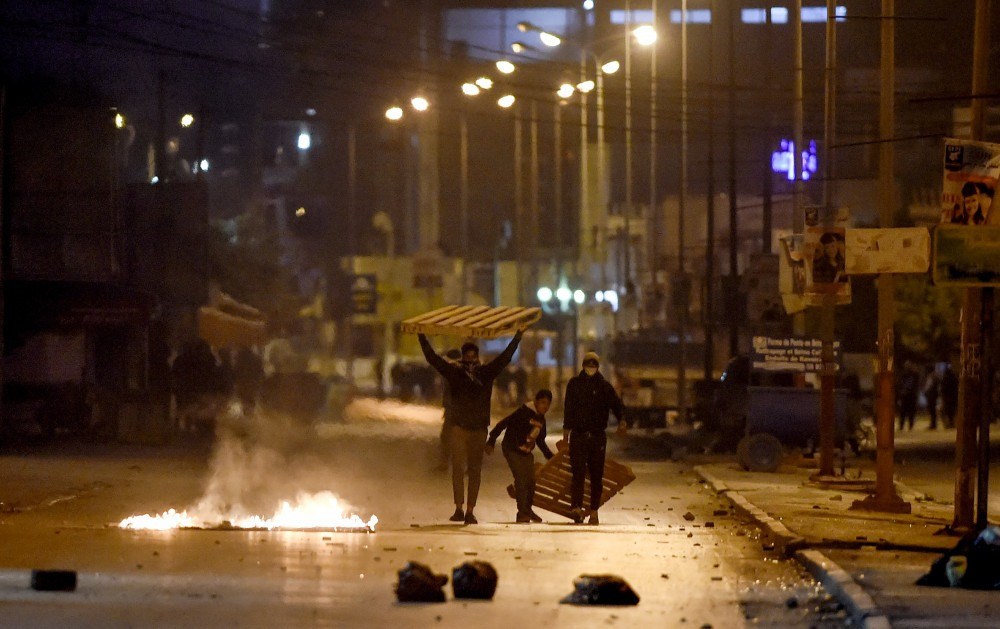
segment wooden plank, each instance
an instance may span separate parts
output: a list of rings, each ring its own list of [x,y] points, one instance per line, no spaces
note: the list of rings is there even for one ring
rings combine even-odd
[[[536,492],[533,506],[572,519],[573,514],[570,508],[571,492],[571,467],[567,448],[559,451],[543,465],[536,467]],[[601,507],[615,495],[634,480],[635,476],[630,468],[610,459],[606,459],[604,473],[602,480],[602,494]],[[589,506],[590,494],[589,478],[584,484],[584,504]],[[513,498],[513,485],[507,487],[509,493]]]
[[[492,308],[485,306],[456,306],[452,305],[436,309],[430,312],[404,320],[400,325],[403,333],[417,333],[439,335],[447,335],[486,339],[513,335],[516,328],[533,324],[541,318],[541,310],[536,307],[502,307]]]

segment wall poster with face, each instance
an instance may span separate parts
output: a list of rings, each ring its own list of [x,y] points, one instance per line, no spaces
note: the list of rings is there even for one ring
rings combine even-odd
[[[948,138],[945,142],[941,215],[941,224],[978,226],[1000,224],[1000,217],[995,217],[992,208],[997,182],[1000,177],[1000,144],[978,142]]]

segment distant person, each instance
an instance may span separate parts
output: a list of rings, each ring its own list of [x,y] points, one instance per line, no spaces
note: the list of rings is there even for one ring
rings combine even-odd
[[[899,414],[899,428],[901,432],[905,426],[912,431],[914,425],[920,388],[920,377],[910,361],[906,361],[900,374],[897,389],[897,403]]]
[[[624,433],[627,429],[622,401],[615,390],[599,371],[599,356],[593,352],[586,352],[582,362],[582,370],[567,383],[564,400],[564,440],[568,440],[572,471],[571,506],[574,522],[582,523],[585,515],[589,513],[589,524],[595,525],[599,524],[598,510],[601,504],[603,471],[605,463],[607,440],[606,431],[610,412],[616,416],[619,433]],[[584,483],[589,476],[591,490],[589,512],[583,509]]]
[[[500,372],[510,361],[523,335],[523,326],[517,332],[505,350],[493,360],[485,364],[480,363],[478,346],[473,343],[465,343],[461,349],[461,363],[456,365],[436,354],[425,335],[419,333],[418,338],[426,361],[444,377],[449,391],[452,428],[449,443],[451,451],[453,491],[456,508],[450,521],[462,521],[466,524],[478,524],[474,511],[480,486],[482,462],[487,431],[490,423],[490,408],[494,381]],[[467,472],[469,480],[467,500],[465,494],[464,479]]]
[[[534,451],[536,444],[546,459],[551,459],[553,454],[545,442],[547,432],[545,414],[551,406],[552,392],[546,389],[537,392],[532,407],[526,403],[498,423],[490,433],[485,452],[491,455],[500,433],[505,433],[502,445],[502,451],[513,475],[517,508],[516,523],[542,522],[542,518],[533,511],[533,502],[535,490]]]
[[[940,392],[942,418],[945,428],[954,428],[956,414],[957,412],[959,389],[959,378],[950,365],[947,365],[941,375]]]
[[[925,379],[923,387],[923,392],[930,419],[929,428],[931,430],[937,429],[938,419],[938,411],[937,407],[940,389],[940,376],[935,366],[932,365]]]
[[[233,377],[235,394],[246,414],[251,412],[255,407],[265,375],[263,360],[253,349],[247,346],[240,346],[236,353],[233,366]]]

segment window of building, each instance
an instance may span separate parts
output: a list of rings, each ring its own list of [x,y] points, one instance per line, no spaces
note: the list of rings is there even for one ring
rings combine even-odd
[[[710,24],[712,21],[711,9],[697,9],[686,11],[688,24]],[[670,21],[674,24],[680,24],[682,20],[682,12],[679,10],[670,10]]]
[[[741,12],[741,21],[745,24],[767,24],[767,9],[761,8],[743,8]],[[801,15],[803,23],[826,23],[827,10],[825,6],[803,7]],[[784,7],[770,7],[771,17],[771,22],[775,24],[788,24],[790,17],[789,10]],[[848,14],[845,6],[837,6],[835,12],[838,17],[843,18]]]

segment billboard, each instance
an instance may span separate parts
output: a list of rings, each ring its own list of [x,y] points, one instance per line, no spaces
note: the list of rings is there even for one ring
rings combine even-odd
[[[916,273],[924,273],[930,268],[931,240],[929,231],[924,227],[906,228],[847,229],[845,234],[846,254],[846,273],[851,274]]]
[[[995,219],[991,211],[1000,171],[1000,144],[996,144],[949,138],[945,140],[941,223],[955,225],[987,225],[1000,224],[1000,219]]]
[[[937,285],[968,286],[1000,286],[1000,225],[977,226],[955,225],[939,225],[934,232],[933,282]]]

